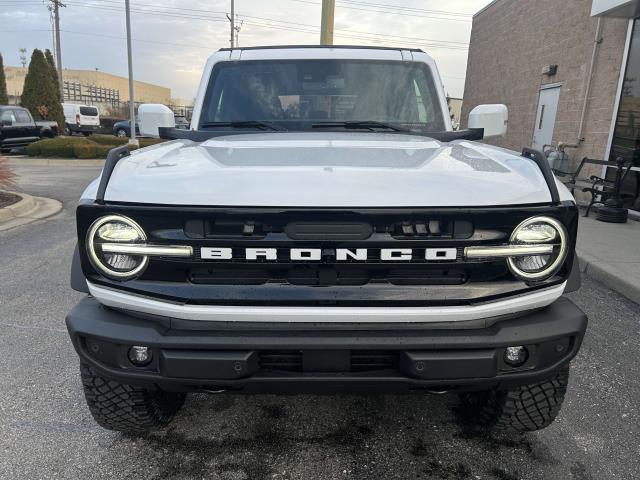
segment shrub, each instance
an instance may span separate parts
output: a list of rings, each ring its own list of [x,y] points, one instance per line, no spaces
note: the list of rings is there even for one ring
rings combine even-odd
[[[41,153],[41,143],[39,140],[38,142],[34,142],[30,144],[26,147],[26,154],[31,157],[39,156]]]
[[[29,110],[36,119],[47,119],[57,121],[61,129],[64,125],[64,116],[60,100],[60,94],[56,87],[56,83],[49,65],[42,51],[35,49],[33,52],[25,80],[21,97],[21,105]]]
[[[154,145],[165,142],[167,140],[162,139],[148,138],[141,138],[140,140],[139,138],[140,147],[143,148],[149,146]]]
[[[62,137],[57,138],[40,140],[31,144],[27,147],[26,153],[30,156],[58,157],[63,158],[77,158],[74,149],[76,145],[91,144],[96,144],[84,138]]]
[[[89,159],[96,158],[97,154],[97,149],[98,145],[92,141],[86,141],[82,142],[78,142],[74,145],[73,150],[75,158],[82,159]]]
[[[96,147],[96,151],[95,158],[106,158],[110,150],[114,147],[110,145],[102,145],[98,144]]]
[[[128,142],[128,138],[121,138],[111,135],[93,134],[90,138],[91,140],[100,145],[106,145],[110,146],[115,147],[126,144]]]
[[[74,141],[70,139],[46,139],[37,143],[41,143],[40,148],[40,156],[51,157],[72,158],[75,156],[74,151]]]

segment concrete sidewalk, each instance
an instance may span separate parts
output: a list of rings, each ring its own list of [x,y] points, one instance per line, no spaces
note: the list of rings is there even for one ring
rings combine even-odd
[[[605,223],[595,220],[595,212],[588,218],[580,217],[577,247],[577,251],[580,261],[581,271],[640,305],[640,222],[631,220],[624,224]]]

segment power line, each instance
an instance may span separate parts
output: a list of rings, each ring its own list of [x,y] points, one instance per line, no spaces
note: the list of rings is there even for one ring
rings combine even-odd
[[[335,36],[340,38],[361,40],[374,43],[400,43],[405,41],[420,42],[422,46],[434,49],[444,49],[466,51],[468,44],[463,42],[430,39],[397,35],[382,34],[373,32],[367,32],[356,30],[336,29]],[[248,15],[239,15],[246,19],[246,24],[261,28],[289,31],[316,35],[320,29],[315,25]],[[146,8],[150,4],[139,4],[142,8],[130,9],[137,13],[165,16],[175,18],[216,22],[227,22],[226,18],[213,17],[208,15],[183,13],[197,10],[184,8],[179,12],[170,13],[155,9],[169,7],[158,7]],[[100,5],[80,3],[76,0],[66,2],[73,6],[98,9],[106,11],[121,12],[122,8],[115,5]],[[190,45],[168,42],[156,42],[155,43],[180,46],[188,46]],[[115,0],[101,0],[102,2],[120,4]],[[152,42],[147,40],[135,40],[141,42]],[[207,48],[198,46],[197,48]],[[64,31],[70,33],[71,31]]]
[[[133,38],[132,41],[136,42],[147,43],[185,47],[201,48],[210,51],[212,50],[211,46],[197,45],[196,44],[168,42]],[[115,39],[126,40],[125,36],[112,35],[108,34],[101,34],[93,32],[84,32],[62,29],[61,30],[62,33],[81,35],[93,37],[111,38]],[[33,33],[40,32],[52,33],[52,29],[22,29],[20,30],[0,30],[0,33],[19,33],[23,32],[25,33],[29,32]]]
[[[415,11],[417,12],[438,14],[467,17],[472,17],[472,14],[467,14],[459,12],[455,12],[443,10],[433,10],[414,7],[387,4],[383,4],[360,1],[352,0],[336,0],[340,3],[346,3],[351,4],[368,6],[385,9],[389,9],[394,11],[401,10]]]
[[[420,42],[426,46],[433,48],[441,48],[457,50],[466,50],[469,43],[461,42],[413,37],[343,29],[336,29],[336,36],[343,38],[357,39],[370,41],[380,37],[385,39],[394,38],[414,42]],[[245,23],[248,25],[279,30],[290,31],[313,34],[319,32],[319,28],[315,25],[305,24],[301,23],[247,15],[238,14],[237,16],[247,19]],[[179,13],[171,13],[148,9],[131,9],[137,13],[143,13],[153,15],[158,15],[176,18],[204,20],[218,22],[226,22],[226,19],[197,14]],[[122,10],[118,8],[110,6],[89,5],[70,1],[70,5],[87,8],[92,8],[117,12]],[[190,9],[183,9],[181,10],[187,11]],[[286,26],[277,24],[286,24]]]
[[[180,12],[171,13],[155,10],[147,10],[136,8],[131,8],[131,12],[148,14],[150,15],[165,16],[174,18],[189,19],[197,19],[214,21],[227,22],[226,18],[216,18],[203,15],[195,15],[179,13]],[[107,5],[102,6],[77,3],[73,1],[67,1],[68,4],[76,7],[87,8],[91,8],[105,11],[122,12],[122,9],[115,6]]]
[[[435,20],[470,23],[470,20],[459,18],[443,16],[437,16],[426,14],[421,14],[405,12],[395,10],[381,9],[376,9],[361,7],[350,6],[340,3],[339,5],[341,9],[379,13],[393,15],[407,16],[417,18],[423,18]],[[290,0],[292,1],[312,5],[320,5],[319,3],[308,0]]]

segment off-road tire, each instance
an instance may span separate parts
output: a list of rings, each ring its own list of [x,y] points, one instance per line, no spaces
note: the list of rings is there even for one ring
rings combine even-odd
[[[461,395],[462,404],[460,414],[467,425],[473,427],[484,430],[511,431],[525,432],[540,430],[550,425],[555,419],[561,408],[567,388],[569,376],[569,366],[565,366],[552,377],[543,381],[507,390],[491,390],[479,392],[469,392]]]
[[[165,392],[158,390],[151,390],[106,379],[96,374],[88,365],[81,363],[80,368],[85,397],[92,415],[97,423],[107,429],[130,433],[139,433],[159,429],[168,425],[182,406],[186,395],[182,393]]]

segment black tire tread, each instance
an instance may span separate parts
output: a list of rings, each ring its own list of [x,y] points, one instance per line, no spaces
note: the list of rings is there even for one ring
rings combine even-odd
[[[80,368],[85,397],[91,413],[97,423],[107,429],[123,432],[139,433],[159,429],[168,425],[185,401],[185,394],[165,392],[157,390],[151,390],[106,379],[96,374],[89,365],[81,363]]]
[[[550,425],[558,415],[565,397],[569,376],[569,366],[560,369],[557,374],[550,378],[538,383],[523,386],[507,390],[493,390],[485,392],[477,392],[467,393],[462,396],[463,406],[463,413],[470,422],[483,429],[520,431],[524,432],[540,430]]]

